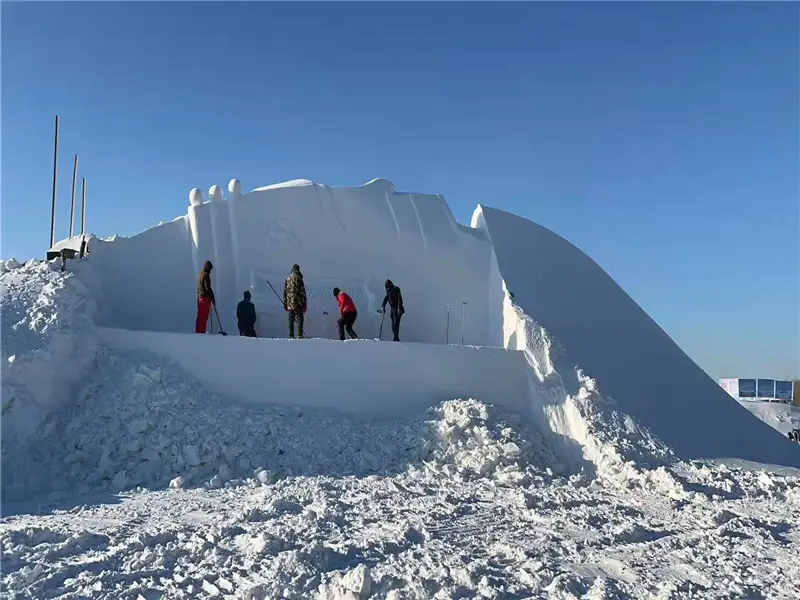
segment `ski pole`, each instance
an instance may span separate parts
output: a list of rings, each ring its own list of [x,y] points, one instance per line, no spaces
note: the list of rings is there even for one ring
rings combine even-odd
[[[465,344],[464,343],[465,318],[465,307],[467,303],[466,302],[462,302],[462,317],[461,338],[461,345]]]
[[[446,331],[446,344],[449,344],[449,329],[450,309],[451,305],[447,304],[447,310]]]

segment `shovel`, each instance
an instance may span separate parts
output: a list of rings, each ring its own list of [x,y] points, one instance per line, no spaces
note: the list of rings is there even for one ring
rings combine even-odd
[[[214,314],[216,315],[218,323],[218,333],[223,336],[227,336],[228,335],[223,329],[221,321],[215,304],[213,305],[214,309]],[[212,323],[212,332],[213,330],[213,321]]]
[[[379,335],[377,339],[378,340],[380,341],[382,336],[382,329],[384,321],[385,315],[385,311],[381,311],[382,313],[379,330]]]

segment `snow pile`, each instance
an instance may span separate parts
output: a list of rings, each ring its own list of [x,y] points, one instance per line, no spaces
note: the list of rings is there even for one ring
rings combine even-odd
[[[18,453],[4,462],[4,490],[8,499],[22,498],[31,493],[74,490],[84,493],[97,490],[121,491],[139,486],[151,488],[237,485],[249,479],[265,484],[283,477],[300,475],[357,476],[395,473],[410,468],[423,468],[435,476],[486,477],[514,486],[556,463],[541,436],[519,418],[473,400],[452,400],[409,420],[351,417],[329,410],[269,405],[250,405],[213,393],[174,364],[147,352],[110,353],[102,347],[97,354],[97,370],[90,384],[81,389],[70,410],[55,412],[46,419],[36,444],[23,452],[25,460],[18,460]]]
[[[666,464],[675,459],[671,449],[646,428],[618,409],[615,403],[601,394],[594,379],[585,375],[581,369],[570,363],[563,349],[540,324],[527,315],[506,296],[505,312],[507,322],[517,321],[515,338],[526,354],[533,373],[533,398],[541,404],[547,428],[564,437],[562,453],[568,457],[572,449],[574,468],[583,460],[591,462],[598,476],[624,483],[635,477],[644,469]],[[570,441],[576,442],[580,449],[569,447]]]
[[[434,418],[423,423],[422,444],[424,465],[434,473],[467,480],[483,477],[514,485],[528,483],[531,474],[546,469],[551,475],[554,468],[560,471],[562,467],[542,437],[515,415],[499,413],[497,409],[474,400],[452,400],[430,410],[429,414]]]
[[[93,323],[96,313],[96,305],[84,282],[72,272],[60,272],[58,261],[48,262],[32,260],[21,266],[12,259],[5,263],[5,272],[0,276],[2,327],[2,439],[4,452],[9,444],[23,442],[50,413],[69,401],[75,388],[85,377],[93,362],[97,340]]]
[[[494,480],[432,477],[413,469],[388,477],[298,477],[234,488],[134,491],[103,504],[76,505],[63,499],[56,509],[7,517],[0,522],[4,591],[26,598],[249,598],[326,599],[555,598],[795,598],[800,597],[800,564],[794,543],[800,515],[800,477],[697,463],[680,476],[690,490],[684,498],[674,499],[655,489],[628,490],[574,478],[538,480],[523,486],[498,486]]]

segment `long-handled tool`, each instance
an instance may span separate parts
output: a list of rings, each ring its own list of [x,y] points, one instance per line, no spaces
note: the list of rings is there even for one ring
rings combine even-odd
[[[274,293],[275,295],[278,299],[283,308],[286,309],[286,305],[285,305],[283,300],[269,281],[267,279],[267,282],[269,286]]]
[[[383,309],[380,323],[378,340],[381,340],[382,336],[382,329],[385,317],[385,309],[384,311]]]
[[[228,335],[224,330],[218,313],[215,304],[213,304],[214,312],[216,315],[218,323],[218,333],[223,336],[227,336]],[[213,320],[212,322],[212,333],[213,331]]]

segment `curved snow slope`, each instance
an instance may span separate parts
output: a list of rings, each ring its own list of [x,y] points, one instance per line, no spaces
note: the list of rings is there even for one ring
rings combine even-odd
[[[500,273],[517,306],[532,317],[565,347],[568,359],[596,381],[605,397],[614,401],[618,410],[631,416],[673,449],[677,456],[685,459],[706,458],[738,458],[752,461],[800,467],[800,448],[751,415],[734,401],[684,353],[673,341],[622,289],[602,268],[576,247],[551,231],[528,220],[500,210],[479,206],[472,222],[487,230],[492,241]]]
[[[116,328],[179,332],[193,332],[195,311],[195,276],[206,259],[215,264],[212,276],[222,323],[235,332],[235,307],[245,289],[251,290],[259,315],[258,332],[261,337],[286,337],[286,315],[267,281],[282,295],[283,282],[294,262],[301,266],[309,296],[308,335],[333,338],[337,305],[331,291],[335,285],[351,293],[359,311],[356,329],[377,337],[379,322],[376,310],[384,295],[384,280],[389,278],[402,288],[406,307],[401,337],[405,341],[445,343],[447,303],[452,305],[450,340],[461,339],[461,304],[467,301],[464,339],[467,344],[501,345],[500,337],[490,335],[487,322],[488,282],[491,260],[491,246],[482,234],[458,226],[442,195],[399,193],[389,181],[377,179],[359,187],[336,188],[301,180],[260,188],[245,194],[239,193],[238,182],[232,182],[227,202],[218,186],[211,188],[208,203],[197,190],[193,191],[187,215],[131,237],[111,241],[91,240],[90,257],[103,283],[107,310],[101,324]]]

